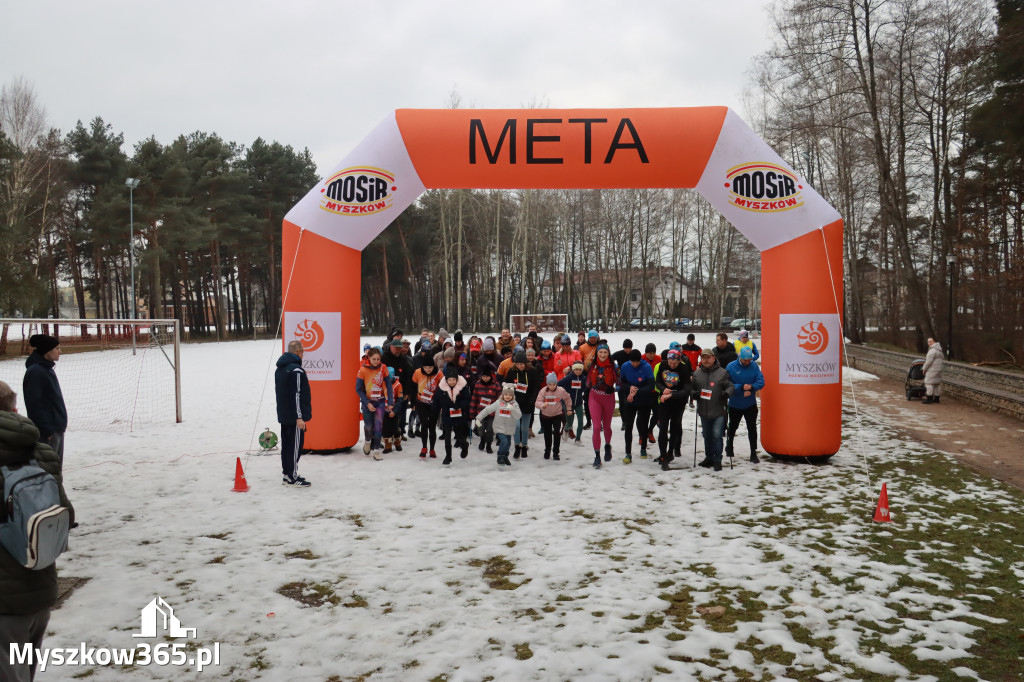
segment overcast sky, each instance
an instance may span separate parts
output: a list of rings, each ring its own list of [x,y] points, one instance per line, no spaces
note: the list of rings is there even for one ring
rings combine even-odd
[[[119,1],[61,2],[34,0],[4,2],[0,9],[0,85],[22,75],[34,88],[51,124],[66,133],[80,119],[87,122],[98,115],[124,135],[128,155],[136,142],[153,135],[165,145],[181,134],[202,130],[248,146],[257,137],[311,150],[321,173],[326,173],[388,113],[397,108],[442,108],[456,90],[464,107],[514,108],[538,105],[556,108],[728,105],[743,115],[741,98],[753,57],[767,48],[766,1],[644,0],[636,2],[601,0],[429,1],[360,2],[317,0],[166,2]]]

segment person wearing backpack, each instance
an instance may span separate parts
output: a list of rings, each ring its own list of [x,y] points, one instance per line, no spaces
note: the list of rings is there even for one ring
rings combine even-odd
[[[35,649],[41,648],[51,609],[56,602],[58,594],[56,565],[52,563],[37,570],[24,567],[4,546],[0,546],[0,641],[12,644],[30,644]],[[59,492],[60,505],[67,509],[69,524],[74,525],[74,511],[63,489],[60,462],[55,451],[47,444],[38,442],[39,431],[32,421],[16,412],[16,395],[8,384],[0,381],[0,491],[5,487],[4,470],[18,469],[25,465],[38,466],[54,478]],[[6,649],[0,657],[0,680],[32,680],[35,674],[35,665],[12,662],[9,653]],[[0,526],[8,522],[6,505],[0,505]]]

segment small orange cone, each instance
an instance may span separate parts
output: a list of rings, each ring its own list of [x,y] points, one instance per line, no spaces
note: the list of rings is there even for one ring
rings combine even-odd
[[[239,457],[236,457],[236,464],[235,483],[232,492],[246,492],[250,489],[247,483],[243,469]]]
[[[880,496],[875,511],[873,521],[878,522],[891,522],[889,511],[889,506],[886,483],[883,482]]]

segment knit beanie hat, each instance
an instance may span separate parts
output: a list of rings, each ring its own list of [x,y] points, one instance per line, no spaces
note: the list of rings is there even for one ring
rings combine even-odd
[[[546,340],[542,342],[541,347],[542,350],[550,350],[552,346],[550,342]]]
[[[513,357],[513,363],[527,363],[527,358],[526,353],[522,351],[517,351]]]
[[[641,352],[637,349],[633,349],[629,354],[629,361],[639,361],[643,358]]]
[[[624,349],[632,349],[633,347],[633,342],[629,339],[628,338],[623,341],[623,345],[622,343]]]
[[[591,338],[598,338],[599,336],[598,332],[595,330],[590,330],[587,335],[588,340]]]
[[[571,340],[568,334],[564,334],[561,339],[561,343],[564,345],[569,345],[571,344]]]
[[[450,361],[454,360],[456,356],[456,352],[454,348],[450,347],[443,352],[443,357],[446,361]]]
[[[495,345],[494,340],[488,337],[483,340],[482,346],[482,350],[486,352],[487,351],[492,351],[495,349]]]
[[[36,353],[40,355],[44,355],[58,346],[60,343],[59,339],[46,334],[35,334],[30,337],[29,342],[30,346],[34,348]]]
[[[653,343],[648,343],[645,348],[645,353],[655,353],[657,349],[656,345]]]
[[[454,378],[458,378],[459,374],[457,368],[453,365],[447,364],[444,370],[444,379]]]
[[[556,384],[558,380],[557,376],[555,372],[549,372],[546,376],[546,384]]]
[[[432,367],[430,368],[436,367],[432,356],[428,355],[422,359],[421,363],[421,367]]]
[[[515,390],[515,385],[512,383],[502,383],[502,394],[510,394],[514,396]]]
[[[572,370],[576,370],[577,369],[583,370],[585,368],[584,367],[583,363],[579,362],[575,362],[572,366]]]
[[[463,340],[463,334],[462,330],[457,330],[454,335],[454,339],[456,343],[461,343]]]

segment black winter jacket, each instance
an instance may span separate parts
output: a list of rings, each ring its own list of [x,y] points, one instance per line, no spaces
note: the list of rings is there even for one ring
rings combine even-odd
[[[58,597],[56,565],[38,571],[24,568],[0,546],[0,615],[28,615],[52,607]],[[16,413],[0,411],[0,465],[7,466],[26,462],[34,458],[40,467],[55,477],[60,490],[61,504],[69,509],[71,522],[74,523],[75,512],[64,491],[60,463],[56,453],[46,444],[38,443],[39,431],[28,418]],[[0,509],[0,520],[6,520],[6,512]],[[3,486],[3,476],[0,472],[0,492]]]
[[[278,421],[282,424],[293,424],[300,418],[307,422],[312,419],[311,400],[311,392],[307,376],[302,367],[300,358],[296,354],[285,352],[276,363],[277,368],[275,372],[275,387]]]
[[[23,381],[23,394],[28,416],[37,427],[42,439],[48,439],[53,433],[62,433],[66,431],[68,420],[66,408],[59,383],[54,370],[55,363],[44,358],[34,351],[26,360],[26,370]]]

